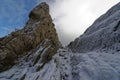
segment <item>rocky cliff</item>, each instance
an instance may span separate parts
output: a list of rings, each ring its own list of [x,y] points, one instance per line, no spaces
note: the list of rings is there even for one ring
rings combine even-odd
[[[57,51],[57,50],[60,46],[60,41],[59,43],[58,37],[56,31],[55,27],[54,29],[54,24],[52,22],[51,16],[49,14],[49,6],[45,3],[41,3],[41,4],[37,6],[33,9],[29,15],[29,20],[26,24],[26,25],[23,29],[19,30],[17,30],[13,32],[7,36],[3,38],[0,38],[0,71],[1,71],[5,70],[9,68],[15,64],[17,63],[15,62],[18,58],[19,57],[23,55],[28,54],[28,52],[32,51],[34,52],[40,45],[43,46],[43,52],[46,48],[46,50],[43,55],[41,51],[38,57],[42,60],[40,61],[44,63],[48,62]]]

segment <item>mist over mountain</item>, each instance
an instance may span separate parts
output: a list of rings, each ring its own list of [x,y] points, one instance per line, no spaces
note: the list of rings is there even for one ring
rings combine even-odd
[[[114,6],[104,14],[95,21],[86,31],[67,46],[66,47],[62,47],[61,43],[59,40],[58,35],[56,31],[55,26],[52,19],[50,15],[50,10],[48,5],[44,2],[42,2],[34,8],[33,9],[29,14],[29,19],[25,25],[23,29],[19,29],[4,37],[0,38],[0,80],[120,80],[120,3]]]

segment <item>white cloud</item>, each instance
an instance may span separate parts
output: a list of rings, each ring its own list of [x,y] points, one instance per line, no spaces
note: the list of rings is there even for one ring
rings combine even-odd
[[[35,2],[39,3],[43,1],[48,2],[50,6],[50,12],[56,26],[57,31],[59,35],[59,37],[61,41],[64,45],[68,44],[69,42],[73,40],[84,32],[94,21],[94,20],[107,11],[107,10],[118,2],[120,1],[118,0],[35,0]],[[12,26],[16,23],[17,25],[14,26],[14,28],[19,25],[21,24],[24,23],[25,15],[27,14],[27,10],[25,8],[26,4],[22,2],[23,0],[19,2],[18,2],[14,0],[4,0],[4,3],[1,3],[0,11],[1,13],[0,19],[0,23],[3,24],[5,23],[10,24],[14,23],[14,24],[10,26]],[[8,30],[8,28],[4,29],[1,30]],[[3,5],[4,7],[4,8],[2,7]],[[17,14],[17,18],[16,16]],[[5,22],[4,20],[5,18]],[[20,24],[18,24],[19,22]]]
[[[51,9],[50,13],[51,13],[53,19],[56,26],[57,32],[58,30],[59,37],[61,41],[64,45],[68,44],[69,42],[73,40],[77,37],[81,35],[97,18],[103,14],[114,5],[118,3],[120,1],[118,0],[41,0],[49,3],[47,4],[50,4],[50,11]]]
[[[48,2],[50,5],[52,18],[54,19],[54,23],[56,24],[57,32],[58,30],[60,40],[61,40],[64,45],[68,44],[69,42],[73,40],[84,32],[95,20],[96,19],[101,15],[103,14],[110,8],[114,5],[120,1],[118,0],[50,0],[52,1],[48,0],[42,0]]]

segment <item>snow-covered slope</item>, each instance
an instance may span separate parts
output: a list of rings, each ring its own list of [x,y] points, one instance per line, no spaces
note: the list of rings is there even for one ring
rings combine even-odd
[[[70,56],[67,50],[68,49],[59,49],[57,53],[52,59],[51,61],[43,65],[43,63],[41,63],[41,58],[38,58],[40,54],[45,54],[47,50],[47,47],[44,51],[44,46],[40,46],[42,45],[40,44],[37,50],[30,51],[27,55],[23,55],[23,57],[19,59],[18,63],[15,65],[10,69],[6,71],[0,73],[0,80],[71,80],[71,76],[69,76],[71,71],[70,64],[69,65],[70,61],[69,63],[70,59]],[[34,55],[33,53],[34,51]]]
[[[62,47],[58,49],[59,40],[58,39],[55,30],[53,30],[56,36],[50,35],[49,34],[45,37],[44,37],[47,33],[48,32],[45,27],[46,25],[48,26],[49,24],[42,24],[45,26],[41,28],[43,33],[42,32],[43,37],[41,42],[35,47],[25,53],[21,55],[14,61],[15,63],[12,67],[0,73],[0,80],[120,80],[120,11],[119,6],[120,8],[120,3],[118,3],[105,14],[95,21],[93,25],[88,28],[85,33],[69,44],[67,48],[62,48]],[[33,15],[36,14],[40,15],[36,12],[40,7],[36,9],[35,8],[35,12],[31,12],[30,16],[33,18],[29,20],[27,29],[28,28],[29,30],[29,26],[35,27],[34,23],[38,24],[41,22]],[[39,37],[38,36],[38,41],[40,40]],[[37,20],[34,21],[33,19],[37,19]],[[55,43],[50,41],[55,41]],[[44,31],[47,31],[47,32],[44,33]],[[44,20],[47,21],[47,19]],[[51,33],[51,28],[50,30]]]
[[[95,21],[93,25],[92,25],[86,30],[84,34],[79,37],[74,41],[69,44],[69,47],[73,50],[71,51],[78,52],[87,52],[97,50],[101,50],[112,51],[110,50],[117,52],[119,52],[120,50],[120,3],[118,3],[118,4],[111,8],[107,13],[103,15]]]
[[[33,64],[35,60],[35,57],[39,55],[39,51],[43,50],[42,49],[42,47],[38,49],[40,50],[35,51],[32,55],[30,51],[29,54],[20,59],[18,64],[14,65],[12,68],[7,71],[0,73],[0,80],[120,80],[120,57],[119,53],[113,54],[106,53],[102,52],[98,52],[80,53],[72,53],[70,50],[66,49],[59,49],[57,53],[58,54],[55,54],[51,61],[47,63],[42,67],[40,61],[40,59],[34,66]]]
[[[119,63],[120,57],[120,3],[118,3],[118,4],[111,8],[107,13],[103,15],[99,18],[86,30],[84,34],[79,37],[69,44],[68,46],[72,51],[73,52],[71,60],[72,65],[71,66],[73,74],[74,72],[73,79],[74,80],[120,80],[120,61]]]
[[[119,53],[115,54],[111,54],[102,52],[103,53],[97,52],[90,52],[86,53],[73,53],[73,55],[71,59],[72,73],[73,73],[72,78],[72,80],[120,80],[120,55]]]

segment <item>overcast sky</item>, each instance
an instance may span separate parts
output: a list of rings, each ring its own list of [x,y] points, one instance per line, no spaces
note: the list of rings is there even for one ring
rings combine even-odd
[[[106,12],[106,11],[119,2],[119,0],[52,0],[54,1],[50,3],[51,13],[52,16],[54,20],[54,22],[56,25],[57,31],[58,31],[61,42],[66,45],[67,44],[71,41],[72,41],[77,37],[81,35],[97,18]],[[47,1],[49,0],[44,0]]]
[[[60,41],[65,45],[72,41],[77,37],[81,35],[98,17],[103,14],[110,8],[114,5],[118,3],[120,1],[118,0],[42,0],[42,1],[46,1],[50,6],[50,13],[56,26],[55,26],[59,35]],[[0,0],[0,11],[1,15],[0,16],[0,36],[2,36],[6,35],[10,32],[14,30],[16,28],[21,28],[25,23],[28,19],[28,15],[29,13],[32,9],[34,7],[41,2],[41,0]]]

